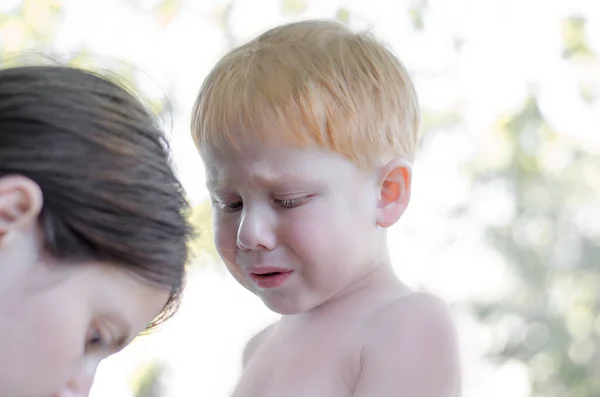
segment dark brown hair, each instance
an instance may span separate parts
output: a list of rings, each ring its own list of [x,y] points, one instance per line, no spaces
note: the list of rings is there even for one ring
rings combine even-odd
[[[0,177],[17,174],[30,178],[40,186],[44,199],[40,220],[46,251],[55,259],[73,262],[93,260],[107,262],[124,268],[152,282],[171,288],[172,293],[167,306],[151,327],[169,317],[176,307],[183,283],[188,252],[188,242],[192,235],[188,217],[189,206],[171,164],[167,142],[155,119],[135,97],[119,85],[91,72],[63,66],[29,66],[0,70]]]

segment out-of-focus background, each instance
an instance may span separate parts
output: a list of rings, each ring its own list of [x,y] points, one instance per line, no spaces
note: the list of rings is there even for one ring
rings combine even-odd
[[[180,313],[154,335],[144,337],[100,366],[92,397],[229,396],[241,370],[241,351],[248,338],[278,317],[232,279],[214,254],[203,168],[189,135],[190,109],[204,77],[223,53],[276,24],[309,18],[337,18],[355,29],[369,28],[398,54],[413,76],[423,109],[422,142],[415,166],[414,191],[409,211],[389,234],[397,274],[414,288],[432,291],[447,300],[456,313],[463,357],[465,397],[596,397],[600,395],[600,1],[592,0],[67,0],[0,0],[0,67],[25,63],[58,62],[111,70],[130,82],[159,114],[171,138],[177,168],[195,208],[194,221],[204,234],[194,245],[200,255],[191,264],[188,286]]]

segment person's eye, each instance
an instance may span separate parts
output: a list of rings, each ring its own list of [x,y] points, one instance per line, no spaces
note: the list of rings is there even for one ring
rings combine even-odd
[[[304,196],[300,197],[287,199],[274,199],[273,202],[279,206],[283,208],[289,209],[293,208],[298,207],[306,203],[310,198],[310,196]]]
[[[104,335],[101,330],[97,329],[92,329],[89,334],[86,341],[86,350],[106,350],[110,349],[111,343],[109,337]]]
[[[213,207],[215,205],[217,209],[221,211],[231,213],[236,212],[242,209],[243,204],[241,200],[234,201],[230,199],[226,199],[212,198]]]
[[[219,207],[222,211],[231,213],[236,212],[241,210],[243,206],[243,204],[240,200],[235,202],[222,202],[218,203]]]

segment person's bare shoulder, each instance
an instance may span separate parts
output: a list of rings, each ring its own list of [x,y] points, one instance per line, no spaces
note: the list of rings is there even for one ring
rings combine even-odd
[[[396,396],[399,390],[403,391],[402,395],[408,397],[455,397],[460,395],[460,369],[457,338],[452,314],[449,306],[436,296],[425,293],[409,293],[380,308],[368,322],[365,340],[361,356],[362,369],[355,396],[359,397],[372,396]]]
[[[272,331],[275,324],[271,324],[253,336],[247,343],[243,351],[242,360],[242,364],[244,369],[248,363],[255,353],[260,346],[269,335]]]

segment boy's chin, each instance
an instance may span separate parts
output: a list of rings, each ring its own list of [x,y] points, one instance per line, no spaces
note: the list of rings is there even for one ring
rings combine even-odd
[[[296,315],[304,312],[311,309],[309,307],[305,307],[295,302],[284,302],[280,300],[272,299],[262,296],[260,296],[261,300],[262,300],[266,307],[272,311],[281,315]]]

